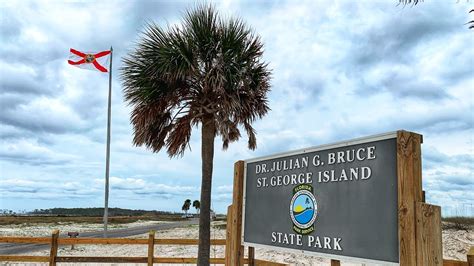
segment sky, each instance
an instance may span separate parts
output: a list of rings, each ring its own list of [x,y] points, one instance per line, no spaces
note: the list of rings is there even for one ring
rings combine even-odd
[[[423,185],[428,203],[442,206],[443,215],[473,215],[474,192],[474,96],[473,31],[464,24],[474,18],[472,1],[427,0],[415,6],[398,5],[398,0],[358,1],[289,1],[212,1],[222,16],[242,18],[261,38],[264,44],[264,59],[272,70],[271,91],[268,95],[271,111],[262,119],[254,123],[257,134],[257,150],[249,151],[245,137],[224,152],[217,137],[214,165],[212,208],[223,214],[231,201],[234,162],[261,156],[403,129],[422,134]],[[200,129],[194,127],[190,147],[183,157],[170,159],[164,151],[157,153],[132,145],[133,131],[129,121],[131,108],[124,101],[119,69],[122,65],[121,59],[134,49],[147,22],[153,22],[163,27],[178,24],[185,10],[194,6],[192,1],[0,1],[0,209],[27,210],[58,207],[101,207],[104,203],[104,185],[108,74],[76,68],[67,64],[70,48],[85,51],[101,51],[113,46],[112,127],[110,177],[111,185],[109,206],[136,209],[179,211],[185,198],[199,199],[201,175],[200,144]]]

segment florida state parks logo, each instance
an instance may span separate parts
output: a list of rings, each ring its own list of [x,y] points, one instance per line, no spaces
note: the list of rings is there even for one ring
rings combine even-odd
[[[313,194],[313,186],[306,184],[302,184],[293,188],[293,195],[291,199],[290,206],[290,216],[293,223],[293,230],[297,233],[302,235],[306,235],[314,231],[314,223],[317,217],[318,213],[318,207],[316,199]]]

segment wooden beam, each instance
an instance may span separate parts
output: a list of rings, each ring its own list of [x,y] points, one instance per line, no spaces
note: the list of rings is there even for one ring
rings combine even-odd
[[[156,263],[179,264],[196,264],[197,262],[197,258],[185,258],[165,257],[158,257],[160,258],[155,258],[154,261]],[[223,258],[210,258],[210,264],[225,264],[225,259]]]
[[[59,256],[61,257],[57,257],[57,262],[68,263],[76,262],[77,263],[131,263],[147,263],[147,257],[91,257],[63,256]]]
[[[230,260],[231,262],[232,243],[231,239],[232,235],[232,209],[233,211],[232,205],[229,205],[227,209],[227,215],[226,234],[226,238],[225,257],[225,265],[230,266],[231,264]]]
[[[51,238],[47,237],[13,237],[4,236],[0,237],[0,243],[31,243],[46,244],[50,244],[51,242]]]
[[[0,262],[6,261],[13,262],[48,262],[50,261],[50,257],[48,256],[18,256],[4,255],[0,255]]]
[[[274,262],[262,260],[257,260],[256,258],[255,263],[255,265],[258,266],[287,266],[288,264]]]
[[[58,244],[59,230],[54,230],[51,237],[51,248],[50,252],[49,265],[52,266],[56,266],[56,261],[58,246]]]
[[[131,245],[147,245],[148,243],[148,239],[137,239],[117,238],[61,238],[57,241],[62,245],[80,244],[83,245],[91,244],[98,245],[111,245],[116,244],[120,245],[124,244]]]
[[[469,251],[467,255],[467,260],[469,264],[470,265],[472,265],[470,266],[474,265],[474,247],[472,246],[471,246]]]
[[[155,244],[162,245],[198,245],[199,240],[197,239],[155,239]],[[226,239],[211,239],[211,245],[226,245]]]
[[[470,266],[473,264],[469,265],[468,262],[463,261],[451,260],[443,260],[443,266]]]
[[[253,247],[248,247],[248,258],[249,262],[248,265],[250,266],[254,266],[255,264],[255,248]]]
[[[106,238],[108,239],[100,238],[58,238],[58,244],[61,245],[86,244],[117,244],[140,245],[147,244],[148,239],[135,239],[113,238]],[[0,243],[24,243],[51,244],[51,238],[45,237],[12,237],[4,236],[0,238]],[[195,239],[161,239],[155,244],[159,244],[196,245],[199,241]],[[210,244],[217,245],[225,245],[225,239],[212,239]]]
[[[57,262],[70,263],[74,262],[81,263],[134,263],[148,263],[148,257],[86,257],[66,256],[61,257],[57,257]],[[189,258],[167,257],[159,257],[153,259],[153,263],[181,264],[197,264],[197,258]],[[223,258],[210,258],[210,264],[225,264],[225,259]],[[247,262],[247,260],[244,261]]]
[[[232,243],[231,248],[231,265],[236,266],[243,265],[244,250],[241,239],[242,233],[242,215],[243,197],[244,161],[237,161],[234,165],[234,172],[233,195],[233,200],[232,207],[233,205],[232,216],[232,232],[231,239]]]
[[[417,249],[417,259],[418,265],[442,266],[443,262],[441,221],[441,207],[424,203],[418,202],[416,205],[416,227]]]
[[[149,232],[148,247],[148,255],[147,260],[148,266],[153,266],[154,252],[154,248],[155,232],[156,231],[152,230]]]
[[[148,239],[139,239],[117,238],[60,238],[57,242],[61,245],[81,244],[84,245],[90,244],[99,245],[113,245],[117,244],[120,245],[124,244],[131,245],[148,245]],[[154,242],[155,245],[198,245],[198,239],[155,239]],[[226,245],[226,239],[211,239],[211,245]],[[22,240],[21,244],[22,243],[30,243],[26,240]]]
[[[339,260],[337,260],[331,259],[331,266],[340,266],[341,265]]]
[[[398,186],[398,225],[400,266],[408,266],[417,265],[416,237],[416,224],[415,213],[416,203],[422,201],[421,172],[421,136],[415,133],[404,131],[397,131],[397,164]]]

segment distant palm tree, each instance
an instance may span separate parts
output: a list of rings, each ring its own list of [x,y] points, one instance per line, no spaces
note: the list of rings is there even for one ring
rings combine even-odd
[[[199,214],[200,205],[200,201],[198,200],[194,200],[192,206],[195,207],[197,215],[198,214]]]
[[[187,213],[190,208],[191,204],[191,200],[190,199],[186,199],[184,202],[183,207],[182,205],[182,209],[185,213],[185,214],[187,218]]]
[[[202,5],[185,12],[182,25],[164,29],[154,24],[149,24],[143,33],[136,49],[123,59],[122,75],[125,99],[133,107],[131,119],[134,130],[134,144],[139,146],[144,145],[155,153],[165,147],[170,157],[182,155],[189,145],[192,129],[201,125],[201,145],[202,175],[200,207],[198,265],[209,265],[210,249],[210,217],[211,195],[214,149],[214,141],[217,136],[221,137],[224,149],[228,148],[229,143],[238,140],[241,136],[240,129],[244,129],[248,136],[248,148],[256,149],[256,135],[252,124],[256,119],[261,118],[268,112],[267,96],[270,86],[270,71],[262,59],[263,47],[259,37],[242,20],[233,18],[221,19],[212,6]]]

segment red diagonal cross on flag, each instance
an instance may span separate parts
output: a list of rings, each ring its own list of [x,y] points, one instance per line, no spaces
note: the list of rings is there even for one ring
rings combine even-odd
[[[91,53],[81,52],[71,48],[70,51],[71,52],[70,56],[70,60],[67,60],[69,64],[82,68],[93,70],[98,70],[102,72],[108,72],[107,68],[103,66],[108,59],[108,55],[112,52],[109,50],[95,53]]]

